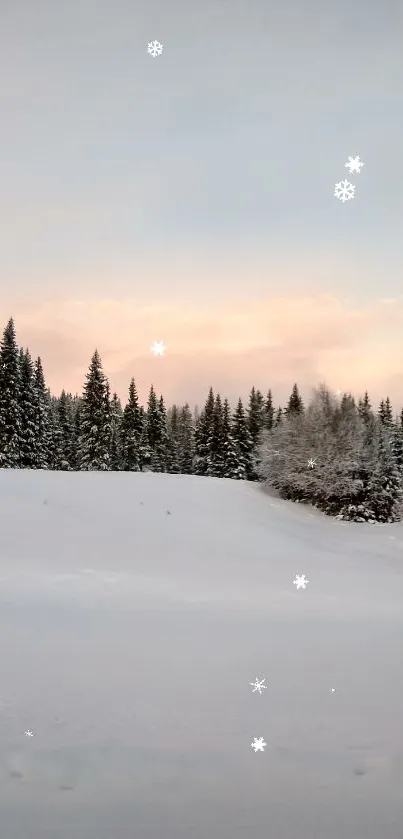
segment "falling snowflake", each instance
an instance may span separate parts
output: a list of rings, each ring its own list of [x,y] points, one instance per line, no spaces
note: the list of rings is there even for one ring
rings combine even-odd
[[[25,730],[25,735],[29,737],[33,737],[34,736],[32,731],[31,730],[27,730],[26,732]]]
[[[306,579],[305,574],[301,575],[296,575],[294,580],[293,583],[297,588],[298,589],[302,588],[305,589],[307,584],[311,581]]]
[[[330,691],[331,693],[335,693],[335,688],[331,688]]]
[[[358,155],[356,157],[348,156],[348,160],[345,164],[345,167],[349,169],[350,175],[354,172],[359,174],[362,168],[365,164],[361,161]]]
[[[154,342],[154,343],[151,348],[151,350],[157,357],[157,355],[162,356],[164,353],[166,348],[162,340],[159,342]]]
[[[258,750],[263,752],[265,747],[267,746],[267,744],[264,740],[263,737],[257,738],[255,737],[251,745],[255,752],[255,754]]]
[[[253,690],[252,692],[256,692],[257,690],[261,695],[263,689],[267,689],[267,686],[263,684],[266,680],[265,678],[260,681],[256,678],[254,683],[248,683],[252,686]]]
[[[316,459],[312,459],[312,458],[308,460],[308,466],[311,468],[313,468],[316,462]]]
[[[346,180],[345,180],[335,185],[335,189],[334,196],[340,199],[343,203],[353,198],[355,191],[355,186]]]
[[[153,41],[148,43],[148,47],[147,50],[148,54],[152,56],[152,57],[156,57],[161,55],[163,50],[163,46],[159,41],[155,40]]]

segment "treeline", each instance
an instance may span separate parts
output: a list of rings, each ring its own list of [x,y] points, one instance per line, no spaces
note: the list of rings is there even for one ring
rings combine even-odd
[[[134,378],[129,384],[127,401],[124,409],[116,393],[112,394],[97,350],[92,357],[81,397],[62,391],[60,397],[53,397],[46,385],[41,359],[32,360],[29,350],[17,345],[14,323],[11,318],[4,331],[0,349],[0,467],[73,471],[150,471],[261,481],[277,490],[282,497],[314,504],[330,514],[359,521],[392,521],[399,517],[403,482],[403,410],[399,419],[393,417],[389,399],[382,403],[377,414],[372,411],[367,393],[357,406],[350,394],[338,400],[323,386],[306,409],[295,384],[286,408],[274,407],[271,391],[265,396],[253,387],[245,408],[240,398],[234,412],[227,401],[210,389],[204,408],[193,413],[188,404],[167,408],[162,395],[158,397],[151,385],[146,407],[140,406]]]

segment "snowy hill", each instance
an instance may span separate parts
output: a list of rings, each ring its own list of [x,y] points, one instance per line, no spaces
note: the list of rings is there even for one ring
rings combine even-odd
[[[272,498],[254,484],[189,476],[118,473],[114,474],[30,472],[0,471],[0,835],[6,839],[41,839],[55,835],[61,839],[257,839],[267,835],[276,839],[401,839],[403,819],[403,730],[401,719],[403,644],[403,524],[375,526],[336,522],[312,510]],[[261,735],[267,743],[264,753],[254,752],[250,742]],[[261,696],[249,686],[256,677],[267,679]],[[298,591],[292,581],[299,573],[311,582]]]

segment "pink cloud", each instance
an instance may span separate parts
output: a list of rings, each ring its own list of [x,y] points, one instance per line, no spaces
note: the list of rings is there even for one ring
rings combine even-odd
[[[305,392],[322,380],[331,387],[350,390],[359,394],[367,388],[376,402],[388,393],[398,409],[403,403],[403,300],[377,300],[354,308],[351,302],[327,295],[289,295],[269,297],[251,302],[239,300],[209,309],[164,304],[145,306],[132,299],[121,300],[109,299],[59,300],[15,306],[13,311],[19,343],[30,348],[33,355],[41,355],[47,380],[53,392],[58,393],[64,387],[72,392],[81,391],[89,360],[95,347],[99,350],[112,387],[124,400],[131,375],[135,376],[143,401],[151,384],[171,402],[203,403],[209,384],[232,400],[248,392],[252,384],[264,390],[271,386],[277,401],[284,401],[295,380]],[[163,340],[168,350],[163,358],[153,356],[149,349],[155,340]],[[3,310],[4,325],[10,315]]]

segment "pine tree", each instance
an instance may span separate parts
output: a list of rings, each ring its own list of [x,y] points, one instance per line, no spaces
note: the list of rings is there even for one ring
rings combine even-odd
[[[60,433],[59,440],[59,452],[60,464],[58,468],[63,471],[68,471],[72,469],[74,465],[73,446],[73,415],[71,402],[63,389],[58,402],[57,409]]]
[[[168,434],[167,451],[167,471],[171,474],[178,474],[180,471],[179,457],[180,447],[180,414],[177,406],[174,404],[167,414],[167,430]]]
[[[166,470],[167,444],[166,413],[163,398],[157,399],[153,386],[151,385],[147,404],[146,421],[142,443],[143,448],[146,456],[146,464],[151,471],[161,472]]]
[[[110,444],[110,466],[112,471],[120,471],[122,468],[122,439],[121,435],[122,425],[122,417],[123,413],[120,400],[116,393],[114,393],[110,402],[111,431]]]
[[[303,413],[304,409],[303,401],[300,395],[296,382],[293,387],[291,395],[290,395],[287,407],[285,411],[286,416],[294,415]]]
[[[373,415],[371,404],[369,398],[368,393],[366,390],[365,393],[364,398],[359,400],[358,405],[358,411],[360,416],[365,423],[368,423]]]
[[[72,435],[71,458],[71,466],[73,471],[80,471],[80,447],[81,425],[82,398],[76,397],[72,403],[72,418],[73,422]]]
[[[19,351],[16,341],[14,322],[11,317],[4,331],[0,349],[0,468],[17,468],[20,464],[20,427],[21,423],[20,402],[20,376]]]
[[[223,410],[220,394],[217,394],[215,399],[211,426],[207,443],[208,449],[206,475],[213,477],[223,477],[224,469]]]
[[[256,446],[261,432],[263,430],[265,422],[265,409],[263,396],[260,391],[252,387],[249,398],[249,404],[247,412],[248,420],[248,429],[253,441],[254,446]]]
[[[240,472],[248,481],[254,472],[253,441],[248,428],[248,423],[243,405],[240,398],[238,404],[233,416],[232,425],[232,433],[236,446],[237,451],[239,458],[239,466]]]
[[[121,429],[122,439],[122,455],[123,469],[126,471],[141,471],[142,465],[140,445],[142,433],[142,419],[134,377],[130,381],[128,401],[124,409],[123,413]]]
[[[47,469],[51,468],[52,454],[52,429],[50,399],[45,382],[41,358],[38,357],[34,365],[34,412],[35,440],[33,458],[33,464],[35,469]]]
[[[196,425],[195,438],[195,457],[194,464],[195,474],[200,475],[206,475],[208,467],[209,446],[209,442],[213,420],[215,400],[213,390],[210,386],[208,397],[204,408],[199,417]]]
[[[107,402],[108,388],[99,353],[96,349],[92,357],[84,388],[80,413],[80,433],[78,445],[79,468],[84,471],[110,471],[110,417]]]
[[[378,412],[378,416],[380,421],[383,426],[391,427],[393,423],[393,414],[391,404],[388,396],[385,401],[383,400],[381,401]]]
[[[273,427],[279,426],[283,421],[283,411],[282,407],[279,407],[276,413],[274,422]]]
[[[180,410],[179,421],[179,470],[181,474],[193,474],[194,450],[194,429],[192,415],[189,405],[186,403],[184,407]]]
[[[28,349],[24,352],[22,348],[19,355],[20,397],[20,467],[26,469],[34,468],[35,464],[35,404],[34,381],[34,369],[31,357]]]
[[[223,404],[222,419],[223,453],[223,477],[233,479],[242,480],[246,480],[246,472],[245,463],[241,460],[235,439],[232,430],[230,411],[230,407],[227,399],[225,399]]]
[[[400,519],[403,494],[401,477],[391,449],[387,433],[385,434],[380,428],[378,442],[378,455],[376,467],[370,481],[367,502],[376,521],[381,522],[392,522]]]
[[[273,426],[274,416],[274,410],[272,398],[272,393],[270,389],[269,389],[264,407],[264,428],[270,431]]]

